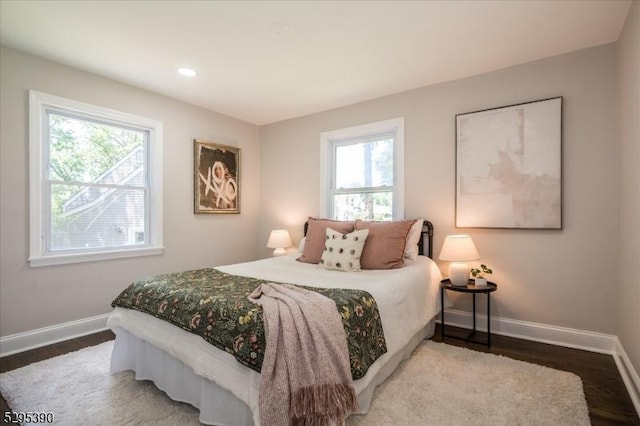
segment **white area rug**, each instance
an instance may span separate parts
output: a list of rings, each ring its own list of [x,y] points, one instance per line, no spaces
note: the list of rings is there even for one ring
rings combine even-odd
[[[590,424],[581,380],[576,375],[503,357],[429,341],[421,345],[377,391],[368,414],[349,417],[347,426],[368,425],[586,425]],[[131,424],[178,425],[198,425],[198,411],[189,405],[172,401],[149,381],[137,382],[131,372],[109,375],[109,364],[113,341],[37,363],[0,375],[0,391],[14,411],[54,412],[56,425],[127,425]]]

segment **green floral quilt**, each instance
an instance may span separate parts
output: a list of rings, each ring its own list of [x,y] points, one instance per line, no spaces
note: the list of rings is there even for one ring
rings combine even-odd
[[[248,300],[247,296],[262,283],[270,281],[232,275],[211,268],[155,276],[135,281],[112,302],[112,306],[133,309],[150,314],[200,336],[213,345],[232,354],[240,363],[259,372],[261,368],[266,344],[264,332],[262,308]],[[317,292],[335,301],[338,311],[341,316],[348,343],[353,380],[363,377],[372,363],[387,351],[385,338],[376,301],[368,292],[360,290],[330,289],[303,287]]]

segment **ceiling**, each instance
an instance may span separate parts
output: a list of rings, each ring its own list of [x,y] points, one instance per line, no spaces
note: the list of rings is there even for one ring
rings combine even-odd
[[[260,125],[318,112],[432,84],[461,78],[617,40],[632,0],[576,1],[153,1],[23,1],[0,0],[0,42],[5,45]],[[176,70],[187,65],[198,72],[194,78],[182,77]]]

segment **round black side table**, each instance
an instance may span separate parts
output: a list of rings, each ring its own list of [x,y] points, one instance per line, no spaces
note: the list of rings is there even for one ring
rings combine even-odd
[[[443,279],[441,283],[441,335],[443,343],[446,337],[454,338],[476,343],[485,344],[491,348],[490,308],[490,293],[497,290],[497,284],[488,281],[486,286],[475,286],[475,280],[470,279],[466,286],[454,286],[449,279]],[[466,293],[471,293],[473,296],[473,331],[466,337],[462,337],[445,334],[444,305],[444,294],[445,290]],[[476,294],[480,293],[484,293],[487,297],[487,338],[486,342],[474,339],[476,332]]]

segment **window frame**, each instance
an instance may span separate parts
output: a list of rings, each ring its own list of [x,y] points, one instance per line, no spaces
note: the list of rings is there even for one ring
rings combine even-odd
[[[348,140],[362,139],[384,133],[395,133],[393,149],[393,174],[394,183],[391,191],[393,197],[392,220],[404,219],[405,176],[404,169],[404,116],[392,119],[385,120],[321,133],[320,142],[320,216],[334,220],[334,211],[332,199],[337,192],[334,187],[335,165],[335,147],[339,145],[346,145]],[[360,191],[339,191],[344,192],[364,192]],[[369,188],[362,187],[365,191]]]
[[[29,265],[35,267],[162,254],[164,250],[163,243],[163,199],[162,176],[163,154],[163,125],[161,121],[77,101],[36,91],[29,90],[29,221]],[[145,204],[145,219],[149,233],[149,240],[147,244],[118,247],[61,250],[49,251],[50,195],[50,185],[48,185],[47,164],[49,145],[49,128],[47,118],[49,109],[53,112],[63,112],[83,118],[109,122],[113,124],[142,129],[149,132],[147,155],[148,200]]]

